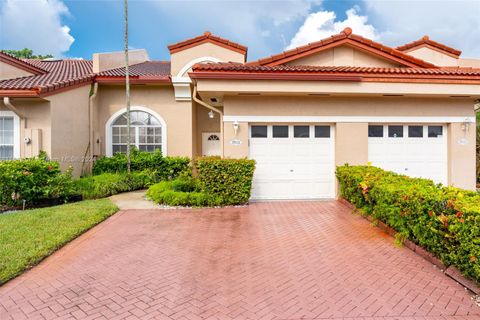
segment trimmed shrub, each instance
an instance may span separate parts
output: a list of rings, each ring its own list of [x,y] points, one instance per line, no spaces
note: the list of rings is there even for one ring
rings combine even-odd
[[[222,204],[221,198],[217,196],[208,194],[204,192],[200,191],[198,183],[195,179],[189,178],[180,178],[180,179],[169,181],[163,181],[153,185],[147,190],[147,197],[157,203],[172,206],[185,206],[194,207],[217,206]]]
[[[408,239],[423,247],[438,257],[447,265],[453,265],[475,281],[480,282],[480,197],[478,193],[451,187],[444,187],[426,179],[412,178],[386,171],[370,166],[342,166],[337,168],[336,174],[339,181],[341,195],[364,212],[382,221],[393,228],[401,234],[402,238]]]
[[[222,159],[218,157],[206,157],[195,160],[195,167],[197,171],[200,188],[205,193],[221,197],[221,205],[237,205],[247,203],[250,197],[253,175],[255,167],[255,161],[247,159]]]
[[[34,204],[48,200],[66,200],[76,194],[72,177],[71,168],[64,173],[61,172],[58,162],[49,161],[44,158],[30,158],[29,159],[2,161],[0,163],[0,205],[9,206],[16,206],[21,205],[24,200],[26,204]]]
[[[191,168],[189,167],[190,159],[186,157],[163,157],[161,151],[157,150],[154,152],[142,152],[132,147],[131,160],[131,171],[137,171],[150,170],[156,174],[158,181],[173,179],[182,174],[191,171]],[[105,173],[116,173],[127,172],[127,159],[126,154],[121,153],[117,153],[111,157],[102,157],[95,162],[92,171],[93,175],[97,175]]]
[[[79,179],[75,181],[75,187],[84,199],[93,199],[102,198],[124,192],[137,190],[146,188],[156,182],[156,173],[149,170],[143,170],[145,171],[126,173],[105,173],[93,176],[85,177]]]

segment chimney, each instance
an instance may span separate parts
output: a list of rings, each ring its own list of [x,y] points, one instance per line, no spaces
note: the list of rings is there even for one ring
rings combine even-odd
[[[124,51],[118,51],[120,52],[97,53],[93,54],[93,71],[96,73],[107,70],[122,67],[125,65]],[[147,51],[144,49],[138,49],[136,50],[129,50],[129,65],[145,62],[150,60]]]

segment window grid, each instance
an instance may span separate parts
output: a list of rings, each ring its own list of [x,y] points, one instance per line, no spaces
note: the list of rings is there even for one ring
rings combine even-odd
[[[9,160],[14,158],[14,118],[9,116],[5,117],[0,117],[0,160]]]

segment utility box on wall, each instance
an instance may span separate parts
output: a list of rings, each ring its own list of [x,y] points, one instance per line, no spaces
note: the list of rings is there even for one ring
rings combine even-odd
[[[34,157],[39,155],[39,154],[42,149],[42,133],[41,129],[25,129],[24,134],[25,155],[25,157]]]

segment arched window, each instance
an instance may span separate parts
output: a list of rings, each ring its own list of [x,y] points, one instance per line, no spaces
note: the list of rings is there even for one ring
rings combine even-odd
[[[135,146],[138,150],[152,152],[158,149],[163,151],[162,145],[163,127],[159,119],[147,112],[138,110],[134,111],[130,111],[131,119],[131,146]],[[119,153],[117,152],[125,153],[127,149],[127,117],[126,113],[123,113],[114,120],[110,126],[111,132],[111,148],[112,154]]]

